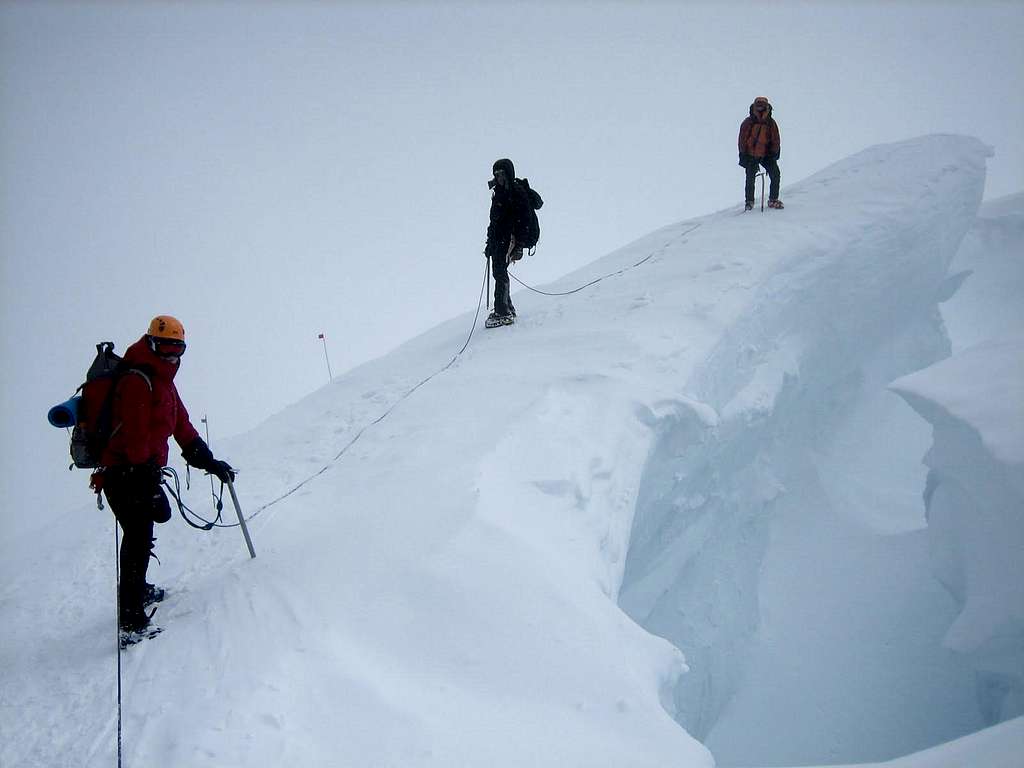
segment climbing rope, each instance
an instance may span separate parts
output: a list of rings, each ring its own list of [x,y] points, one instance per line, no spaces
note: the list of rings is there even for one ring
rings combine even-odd
[[[240,523],[220,523],[223,507],[222,499],[225,484],[221,482],[220,495],[213,491],[212,476],[211,477],[211,493],[217,515],[214,521],[207,520],[186,505],[181,498],[179,474],[172,467],[164,467],[161,471],[163,478],[161,482],[173,498],[179,510],[180,515],[185,522],[192,527],[201,530],[208,531],[214,528],[224,528],[237,527]],[[190,515],[200,522],[194,522],[190,519]],[[186,488],[191,487],[186,479]]]
[[[342,458],[367,430],[380,423],[402,403],[423,386],[436,377],[451,368],[468,347],[475,332],[490,273],[485,262],[484,275],[472,326],[465,342],[446,365],[423,379],[406,391],[379,416],[361,428],[341,450],[320,469],[284,493],[259,507],[245,519],[251,520],[266,510],[295,493],[312,481],[323,474]],[[513,278],[527,289],[543,295],[552,296],[562,296],[574,294],[611,277],[623,274],[642,265],[658,254],[664,251],[672,241],[657,249],[636,263],[590,281],[582,286],[566,292],[546,292],[529,286],[510,273]],[[202,521],[212,527],[236,527],[239,523],[225,523]],[[684,237],[702,225],[697,223],[679,235],[676,239]],[[218,522],[220,518],[220,508],[218,504]],[[198,519],[203,519],[192,513]]]
[[[670,243],[667,244],[653,251],[644,258],[634,264],[597,278],[577,288],[563,292],[547,292],[533,287],[523,282],[511,272],[508,274],[518,283],[529,290],[542,295],[549,296],[566,296],[579,292],[608,278],[620,275],[642,265],[659,253],[664,251]],[[697,223],[677,237],[681,238],[692,232],[702,225]]]
[[[489,272],[485,263],[484,275],[472,326],[465,342],[446,365],[423,379],[409,389],[381,414],[375,419],[362,427],[342,449],[326,464],[320,469],[283,494],[257,508],[246,520],[251,520],[267,509],[293,494],[310,482],[324,473],[347,453],[350,448],[356,443],[367,430],[381,422],[416,391],[434,378],[451,368],[468,347],[476,329]]]

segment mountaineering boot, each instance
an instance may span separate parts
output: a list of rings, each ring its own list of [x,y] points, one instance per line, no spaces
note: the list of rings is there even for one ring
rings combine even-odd
[[[163,632],[162,628],[150,624],[144,629],[136,631],[129,631],[122,629],[119,634],[119,645],[122,650],[143,640],[152,638]]]
[[[146,582],[144,586],[144,592],[143,603],[144,607],[163,601],[165,594],[165,590],[150,583]]]
[[[785,207],[780,200],[774,199],[776,200],[769,200],[768,205],[769,208],[778,209],[782,209]]]
[[[744,211],[748,211],[752,210],[754,205],[753,201],[745,201]]]
[[[485,328],[495,328],[504,325],[511,325],[514,321],[514,317],[511,315],[499,315],[493,311],[485,321]]]
[[[119,618],[119,626],[122,631],[129,632],[139,632],[144,630],[150,626],[150,617],[143,608],[133,609],[126,609],[122,606]]]
[[[122,649],[146,639],[154,637],[163,630],[150,622],[154,611],[148,614],[142,609],[134,610],[122,610],[119,620],[119,644]]]

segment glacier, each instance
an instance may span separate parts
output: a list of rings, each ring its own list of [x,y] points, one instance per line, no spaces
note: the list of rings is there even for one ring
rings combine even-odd
[[[259,556],[250,561],[235,530],[200,534],[176,522],[162,527],[152,576],[169,590],[155,618],[167,631],[123,654],[126,764],[368,766],[683,766],[860,763],[937,766],[966,750],[978,767],[1003,768],[1024,742],[1014,651],[1019,651],[1018,507],[992,507],[993,528],[971,548],[935,553],[973,524],[948,487],[996,456],[981,443],[967,464],[921,461],[955,411],[937,386],[956,346],[951,308],[975,286],[1006,287],[981,264],[960,268],[955,262],[977,235],[988,146],[967,136],[930,136],[867,149],[785,189],[786,211],[738,215],[734,209],[665,227],[542,288],[556,294],[599,280],[584,291],[554,297],[519,291],[517,325],[469,335],[476,313],[456,317],[344,376],[216,450],[242,470],[237,485]],[[114,530],[109,515],[86,506],[61,515],[59,526],[2,542],[0,760],[3,765],[107,765],[115,749]],[[1011,571],[960,578],[994,551]],[[996,605],[971,605],[991,583],[1002,585]],[[187,501],[201,510],[204,482],[194,482]],[[991,619],[982,632],[977,629],[966,613]],[[981,313],[969,324],[987,336]]]

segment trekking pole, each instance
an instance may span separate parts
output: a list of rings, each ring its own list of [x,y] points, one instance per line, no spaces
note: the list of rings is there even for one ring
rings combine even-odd
[[[245,519],[241,511],[239,503],[232,482],[229,478],[227,484],[238,518],[240,527],[242,532],[251,558],[255,558],[255,553],[247,527]]]
[[[115,603],[116,607],[115,628],[115,638],[117,654],[117,760],[118,768],[122,767],[122,680],[121,657],[120,630],[119,549],[119,540],[118,523],[115,518],[114,524],[115,534]]]
[[[763,170],[758,173],[761,181],[761,212],[764,212],[765,205],[764,201],[765,197],[765,177],[766,173]]]
[[[490,294],[491,290],[490,285],[491,277],[490,260],[490,256],[487,256],[486,279],[487,284],[486,295],[486,309],[490,310]]]

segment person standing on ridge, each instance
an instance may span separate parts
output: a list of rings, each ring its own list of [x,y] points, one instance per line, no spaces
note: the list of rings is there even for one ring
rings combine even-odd
[[[741,124],[738,137],[739,165],[745,168],[745,211],[753,209],[755,179],[759,166],[763,166],[770,177],[769,208],[781,209],[785,207],[779,199],[780,171],[777,162],[780,156],[781,143],[778,125],[772,116],[772,107],[767,98],[760,97],[755,98],[749,109],[749,115]]]
[[[514,166],[510,159],[499,159],[492,165],[493,178],[488,183],[492,196],[485,248],[485,256],[489,258],[495,283],[494,294],[494,310],[487,318],[485,326],[489,328],[512,324],[517,314],[510,298],[509,264],[522,258],[524,248],[516,242],[523,242],[523,233],[529,216],[531,203],[526,189],[516,180]]]
[[[123,532],[119,563],[118,616],[122,645],[130,644],[149,628],[152,611],[147,615],[146,606],[163,599],[164,591],[145,581],[154,543],[153,524],[166,522],[171,518],[170,506],[162,487],[162,470],[168,459],[168,439],[173,435],[187,463],[214,475],[224,482],[234,479],[234,471],[228,463],[216,459],[191,422],[174,384],[174,379],[186,348],[184,328],[175,317],[161,315],[153,319],[144,335],[126,350],[111,401],[111,436],[102,453],[99,481],[112,511]]]

